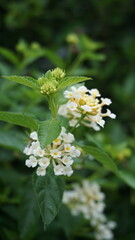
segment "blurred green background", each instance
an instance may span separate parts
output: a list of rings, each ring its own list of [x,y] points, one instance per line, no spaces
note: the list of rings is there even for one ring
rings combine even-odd
[[[29,75],[34,77],[38,77],[48,70],[57,66],[65,69],[68,75],[84,75],[92,77],[93,81],[87,82],[86,85],[90,88],[98,88],[102,96],[111,98],[112,102],[111,110],[117,115],[116,120],[107,120],[105,128],[97,133],[82,127],[75,132],[79,140],[85,138],[88,142],[95,141],[100,143],[104,148],[113,158],[119,166],[124,168],[130,172],[134,177],[135,171],[135,93],[135,31],[134,27],[135,17],[135,9],[133,0],[89,0],[85,1],[77,0],[68,0],[62,1],[54,0],[22,0],[18,1],[8,0],[7,2],[0,0],[0,75]],[[2,166],[0,170],[1,193],[0,194],[1,214],[0,223],[2,228],[1,235],[1,240],[32,239],[54,239],[62,238],[67,240],[61,225],[57,226],[56,221],[45,234],[39,225],[37,230],[32,231],[27,234],[20,230],[25,219],[22,208],[20,211],[22,195],[24,195],[25,186],[31,174],[30,170],[25,169],[24,162],[25,158],[21,152],[28,141],[27,133],[24,129],[0,122],[0,161]],[[135,240],[135,234],[134,226],[135,216],[135,192],[111,174],[105,173],[106,177],[104,179],[99,175],[94,179],[100,182],[107,196],[107,213],[113,215],[118,224],[115,235],[117,240]],[[22,112],[29,112],[34,114],[41,120],[49,118],[50,114],[45,99],[37,93],[27,88],[8,81],[0,77],[0,110],[5,111]],[[85,239],[75,235],[73,239]],[[23,218],[22,223],[20,220],[18,225],[18,219]],[[55,233],[55,235],[52,234],[52,228]],[[91,141],[91,133],[93,137]]]

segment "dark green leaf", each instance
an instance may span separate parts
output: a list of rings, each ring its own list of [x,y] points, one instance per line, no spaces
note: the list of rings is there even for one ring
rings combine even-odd
[[[44,121],[39,124],[38,133],[38,138],[40,142],[41,148],[44,148],[59,136],[61,129],[60,121],[56,119],[52,119]]]
[[[19,225],[20,239],[28,240],[33,239],[33,236],[35,233],[36,228],[39,216],[38,212],[38,208],[36,199],[32,186],[31,182],[29,181],[26,185],[25,190],[23,193],[21,200],[19,215]]]
[[[37,200],[40,211],[42,218],[45,227],[51,223],[57,214],[61,205],[62,198],[64,189],[64,182],[63,178],[59,176],[55,176],[51,169],[52,168],[48,169],[47,174],[46,176],[37,176],[36,173],[34,173],[33,178],[33,185]]]
[[[21,84],[29,87],[35,89],[39,89],[40,87],[36,79],[33,78],[28,76],[2,76],[5,78],[10,80]]]
[[[3,121],[13,124],[25,127],[32,129],[37,129],[38,127],[38,122],[33,115],[26,113],[17,113],[7,112],[1,111],[0,114],[0,120]]]

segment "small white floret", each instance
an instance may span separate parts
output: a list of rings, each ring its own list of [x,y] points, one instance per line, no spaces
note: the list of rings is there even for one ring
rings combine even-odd
[[[38,163],[38,161],[34,156],[30,156],[30,158],[29,158],[31,162],[31,166],[34,167],[36,167]]]
[[[66,144],[65,143],[64,148],[66,152],[70,152],[71,150],[71,145],[70,144]]]
[[[31,162],[28,158],[25,162],[25,165],[28,167],[32,167]]]
[[[30,138],[33,140],[38,140],[37,132],[35,131],[30,134]]]
[[[38,161],[34,156],[30,156],[29,159],[28,159],[25,161],[25,165],[29,167],[36,167],[38,163]]]
[[[63,175],[63,168],[65,168],[61,165],[58,165],[54,166],[54,171],[55,175]]]
[[[76,109],[78,105],[74,102],[68,102],[67,104],[67,108],[71,110],[72,111],[76,110]]]
[[[72,119],[69,121],[69,125],[72,127],[73,127],[77,124],[76,128],[77,127],[79,127],[77,126],[81,125],[76,123],[79,121],[76,119]]]
[[[47,168],[50,163],[50,159],[46,157],[44,157],[39,160],[39,165],[42,167]]]
[[[87,105],[84,105],[80,107],[82,108],[82,109],[87,112],[91,112],[92,110],[92,108],[91,107]]]
[[[43,157],[45,153],[44,149],[43,151],[39,146],[36,150],[35,148],[33,152],[35,156]]]
[[[72,98],[73,97],[73,93],[70,91],[66,91],[68,90],[64,91],[64,96],[67,98]]]
[[[89,91],[91,95],[95,98],[96,97],[100,97],[101,96],[98,90],[96,89],[92,89]]]
[[[60,136],[52,142],[55,143],[53,144],[60,145],[62,139]]]
[[[82,93],[84,93],[88,91],[88,90],[85,86],[81,86],[78,88],[78,92],[79,91]]]
[[[70,156],[73,157],[79,157],[81,153],[80,151],[73,146],[72,145],[70,152]]]
[[[60,134],[60,136],[63,136],[66,132],[66,128],[64,127],[63,126]]]
[[[67,108],[67,104],[62,104],[64,105],[61,105],[58,111],[58,114],[63,116],[67,116],[68,111]]]
[[[113,102],[108,98],[101,98],[102,103],[106,105],[109,105]]]
[[[66,134],[67,133],[63,134],[63,141],[69,143],[73,142],[75,139],[73,134],[70,133]]]
[[[115,117],[117,116],[113,113],[111,113],[111,112],[108,108],[107,111],[107,116],[108,116],[113,119],[117,118]]]
[[[65,156],[62,158],[62,162],[66,165],[72,165],[73,161],[71,157]]]
[[[36,172],[38,176],[45,176],[46,174],[46,169],[43,167],[38,167]]]
[[[58,149],[52,149],[54,150],[50,150],[50,154],[53,158],[57,158],[61,157],[61,151],[58,151]]]
[[[65,166],[64,169],[64,175],[71,176],[73,173],[73,168],[72,170],[71,166]]]
[[[32,150],[31,147],[25,147],[24,151],[22,152],[27,155],[31,155],[32,154]]]

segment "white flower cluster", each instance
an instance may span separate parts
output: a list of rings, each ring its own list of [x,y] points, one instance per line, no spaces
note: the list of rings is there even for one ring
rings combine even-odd
[[[96,183],[91,183],[87,180],[82,181],[82,186],[75,184],[73,186],[73,190],[65,191],[64,194],[63,199],[63,203],[67,205],[70,209],[73,215],[78,216],[76,215],[82,214],[85,219],[89,220],[91,226],[93,226],[95,239],[100,240],[106,239],[108,240],[113,238],[113,236],[112,229],[115,228],[116,224],[114,221],[107,221],[105,214],[103,213],[105,206],[104,200],[105,196],[100,190],[100,186]]]
[[[102,113],[102,108],[104,105],[108,105],[107,106],[111,104],[111,100],[107,98],[101,98],[99,101],[100,94],[98,90],[94,89],[88,90],[85,86],[81,86],[78,88],[74,87],[71,87],[71,91],[65,91],[64,94],[68,101],[67,103],[62,105],[59,109],[59,115],[61,115],[67,118],[69,118],[69,125],[72,127],[77,126],[75,127],[79,127],[78,120],[82,117],[81,123],[87,127],[91,127],[96,130],[100,130],[100,126],[104,128],[105,120],[102,118],[107,116],[113,119],[117,116],[108,109],[107,109],[106,113]]]
[[[52,144],[47,145],[45,149],[41,149],[40,144],[38,140],[37,132],[32,132],[30,135],[31,141],[29,145],[24,149],[24,153],[30,157],[26,160],[25,165],[28,167],[33,167],[31,168],[37,167],[37,168],[36,172],[38,176],[42,176],[46,175],[46,170],[47,168],[50,164],[52,162],[54,169],[54,174],[57,175],[64,175],[71,176],[73,172],[71,165],[73,164],[73,158],[81,156],[80,155],[80,151],[75,147],[70,144],[75,140],[73,134],[69,133],[66,133],[66,130],[63,126],[60,134],[57,139],[54,140]]]

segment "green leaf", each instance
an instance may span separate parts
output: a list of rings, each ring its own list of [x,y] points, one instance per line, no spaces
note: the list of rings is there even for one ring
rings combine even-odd
[[[81,148],[86,152],[90,154],[106,168],[116,174],[116,176],[120,178],[127,184],[131,187],[135,189],[135,177],[130,173],[124,170],[119,170],[117,166],[111,157],[101,149],[100,149],[96,147],[90,146],[85,146]]]
[[[39,89],[40,87],[36,79],[33,78],[28,76],[2,76],[5,78],[10,80],[21,84],[29,87],[35,89]]]
[[[4,235],[3,233],[4,237],[3,235],[4,239],[11,240],[17,240],[18,238],[17,232],[15,232],[10,229],[5,227],[6,228],[3,228]]]
[[[105,167],[111,171],[117,174],[118,173],[118,169],[116,165],[110,156],[106,153],[100,149],[96,147],[90,146],[86,146],[81,148],[86,152],[90,154],[98,161],[102,164],[105,166],[103,167]]]
[[[25,190],[24,190],[21,198],[21,202],[19,210],[19,227],[20,239],[28,240],[33,239],[36,230],[37,224],[39,218],[38,209],[36,198],[32,187],[31,181],[25,183]]]
[[[40,142],[41,148],[44,148],[59,136],[61,129],[61,121],[60,121],[56,119],[50,119],[45,121],[44,121],[39,124],[38,133],[38,138]]]
[[[124,170],[120,170],[118,176],[123,180],[131,187],[135,189],[135,176],[128,172]]]
[[[35,131],[38,127],[38,120],[36,120],[34,116],[30,114],[26,113],[16,113],[8,112],[0,111],[0,120],[13,124],[25,127],[32,129],[35,129]]]
[[[64,188],[64,181],[62,177],[60,176],[55,176],[52,170],[52,168],[50,168],[49,170],[48,168],[47,175],[45,176],[37,176],[35,172],[33,175],[33,185],[36,196],[36,197],[44,225],[44,227],[45,227],[51,223],[57,214],[60,208],[63,194]]]
[[[71,240],[72,238],[72,236],[73,228],[75,224],[75,220],[71,214],[71,212],[67,206],[63,204],[62,203],[57,219],[58,223],[60,227],[64,232],[68,240]]]
[[[102,61],[106,59],[106,56],[105,55],[100,53],[96,53],[90,52],[89,51],[82,54],[82,59],[86,60],[87,59],[93,60],[96,61]]]
[[[19,61],[18,57],[14,54],[15,53],[10,50],[2,47],[0,47],[0,51],[1,55],[2,55],[11,62],[16,65],[17,65]]]
[[[11,149],[20,151],[21,153],[24,150],[25,146],[24,142],[23,139],[24,141],[24,136],[18,132],[9,131],[7,132],[2,132],[4,131],[0,132],[0,146],[4,146],[3,147]]]
[[[92,78],[85,77],[81,76],[73,76],[71,77],[66,77],[61,80],[57,89],[58,91],[70,85],[71,85],[81,82],[88,80],[92,80]]]

